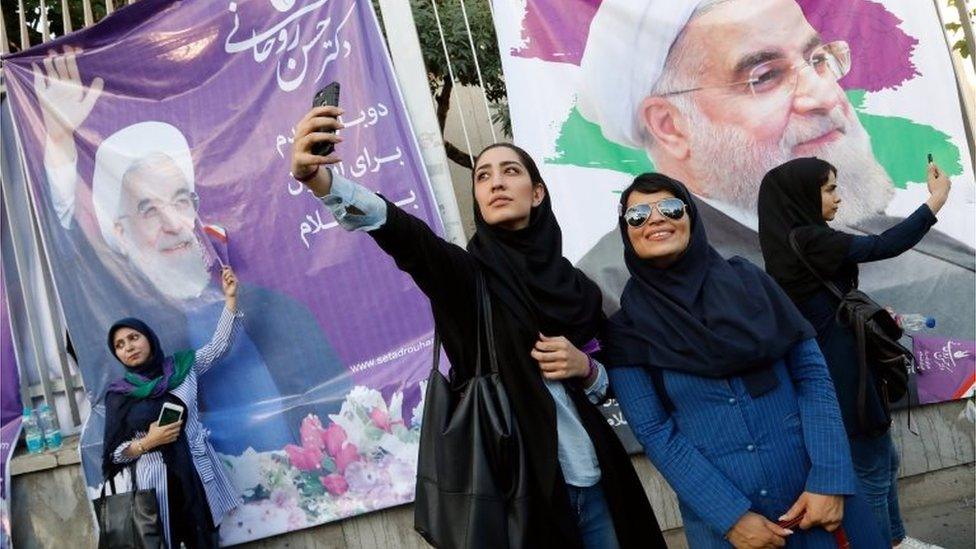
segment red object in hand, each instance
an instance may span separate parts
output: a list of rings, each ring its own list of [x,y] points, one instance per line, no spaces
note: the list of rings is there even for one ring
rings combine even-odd
[[[842,526],[836,529],[833,533],[838,549],[850,549],[850,543]],[[780,521],[777,523],[781,528],[792,529],[800,524],[805,514],[802,514],[789,521]]]

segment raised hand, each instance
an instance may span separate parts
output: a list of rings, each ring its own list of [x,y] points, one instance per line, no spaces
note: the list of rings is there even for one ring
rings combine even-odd
[[[35,92],[41,105],[44,124],[50,138],[55,141],[71,138],[73,133],[87,118],[103,90],[104,82],[100,77],[93,78],[89,86],[85,87],[79,74],[76,56],[82,50],[65,45],[64,54],[58,55],[52,52],[43,60],[43,70],[35,62],[32,66]]]

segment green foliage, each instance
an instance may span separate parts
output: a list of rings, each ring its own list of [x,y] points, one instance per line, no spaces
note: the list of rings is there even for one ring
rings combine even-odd
[[[954,38],[958,35],[961,34],[955,41],[950,44],[953,51],[958,51],[961,57],[968,58],[972,53],[971,49],[972,45],[967,41],[962,24],[958,22],[951,22],[944,25],[944,27],[950,36]],[[971,21],[976,19],[976,9],[968,10],[968,16]],[[947,6],[958,9],[957,0],[947,0]],[[964,6],[966,5],[965,0],[961,0]]]
[[[19,8],[17,0],[4,0],[0,4],[7,33],[8,47],[11,52],[21,51],[21,31],[19,21]],[[27,32],[30,45],[34,46],[42,42],[40,0],[23,0]],[[62,4],[60,0],[46,0],[46,7],[49,30],[52,37],[59,37],[65,35],[62,13]],[[78,30],[84,26],[84,17],[83,4],[81,0],[67,0],[72,30]],[[106,16],[105,2],[93,0],[92,5],[93,19],[97,22]],[[125,0],[114,0],[113,5],[117,8],[121,7]]]

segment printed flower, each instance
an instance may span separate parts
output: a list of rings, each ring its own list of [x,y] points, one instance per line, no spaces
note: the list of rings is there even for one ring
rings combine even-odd
[[[384,456],[382,463],[388,474],[391,482],[391,488],[395,497],[401,501],[407,501],[414,495],[416,480],[416,465],[396,458],[392,456]]]
[[[345,476],[350,491],[357,494],[366,499],[368,504],[372,505],[379,502],[387,502],[392,500],[391,480],[388,472],[374,463],[359,461],[350,464],[346,470]]]
[[[345,431],[340,425],[333,423],[323,432],[321,438],[328,455],[335,457],[341,449],[344,443],[347,439],[347,435]]]
[[[306,448],[316,448],[320,450],[324,447],[323,435],[325,431],[319,418],[313,414],[309,414],[303,420],[300,427],[300,433],[302,446]]]
[[[295,492],[279,489],[275,489],[270,495],[269,500],[274,503],[277,507],[282,508],[289,509],[297,506],[297,491]]]
[[[344,474],[349,465],[360,460],[360,456],[357,447],[353,444],[347,443],[333,456],[336,466],[336,468],[339,474]]]
[[[370,413],[370,418],[377,427],[388,433],[391,433],[391,421],[390,416],[387,410],[376,407],[375,406]]]
[[[245,490],[253,488],[265,482],[265,469],[272,465],[269,457],[249,447],[240,456],[236,456],[220,454],[220,458],[228,465],[228,473],[235,485]]]
[[[285,446],[284,450],[288,455],[291,465],[302,471],[311,471],[319,468],[323,457],[322,452],[316,448],[306,448],[290,444]]]
[[[295,529],[307,526],[307,522],[304,512],[298,507],[282,508],[269,501],[265,500],[260,502],[248,503],[240,506],[227,516],[222,525],[222,537],[236,540],[239,536],[244,541],[281,532],[281,525],[287,524],[289,529]],[[224,530],[229,530],[226,536]]]
[[[425,380],[420,382],[420,390],[421,396],[419,401],[412,411],[411,416],[411,427],[419,429],[423,418],[426,390],[428,382]]]
[[[329,416],[334,423],[342,427],[348,437],[349,442],[354,443],[364,455],[371,455],[376,449],[376,435],[383,432],[375,426],[370,416],[370,412],[375,408],[386,409],[386,404],[380,392],[363,386],[357,386],[352,389],[342,405],[339,414],[334,414]]]
[[[347,481],[342,475],[334,473],[324,477],[319,477],[321,483],[332,496],[340,496],[346,493],[349,488]]]

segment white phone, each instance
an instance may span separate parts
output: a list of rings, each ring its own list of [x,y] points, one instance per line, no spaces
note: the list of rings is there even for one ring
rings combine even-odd
[[[180,405],[168,402],[164,402],[157,422],[159,426],[163,426],[177,422],[182,419],[184,411],[184,407]]]

